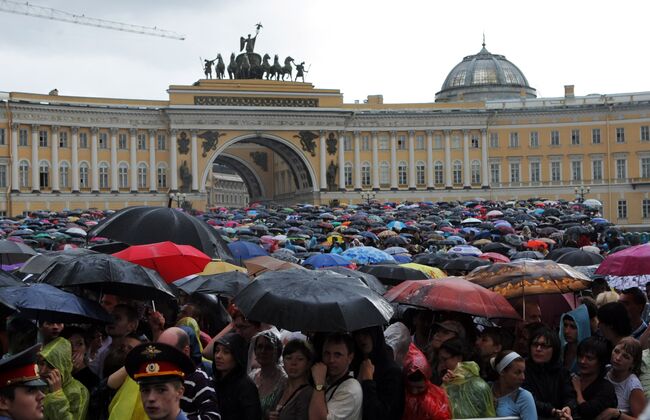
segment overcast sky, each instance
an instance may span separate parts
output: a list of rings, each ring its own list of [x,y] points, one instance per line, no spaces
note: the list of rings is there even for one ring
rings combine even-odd
[[[490,52],[504,55],[522,70],[532,87],[543,97],[562,96],[564,84],[575,84],[577,94],[650,91],[647,21],[650,3],[626,1],[538,1],[326,0],[203,0],[35,0],[30,3],[92,17],[171,30],[187,36],[184,41],[145,36],[0,12],[0,91],[21,91],[43,93],[57,87],[61,95],[73,95],[167,100],[166,90],[170,84],[190,84],[203,77],[200,57],[214,58],[218,52],[227,60],[231,52],[238,52],[239,37],[255,31],[254,23],[263,23],[255,48],[256,52],[291,56],[311,69],[305,79],[319,88],[341,89],[346,103],[365,99],[368,95],[383,94],[385,102],[433,102],[448,72],[465,56],[479,52],[483,32]]]

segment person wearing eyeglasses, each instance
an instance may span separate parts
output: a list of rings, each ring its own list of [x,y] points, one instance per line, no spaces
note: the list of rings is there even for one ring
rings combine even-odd
[[[576,396],[568,370],[564,368],[560,359],[560,341],[558,335],[548,327],[542,327],[531,334],[529,344],[529,357],[526,362],[525,377],[523,388],[531,392],[534,396],[538,417],[543,418],[552,418],[570,419],[576,405]]]

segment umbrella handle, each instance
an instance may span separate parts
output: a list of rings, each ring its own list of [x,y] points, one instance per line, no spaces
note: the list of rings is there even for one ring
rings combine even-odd
[[[156,309],[155,301],[153,300],[151,302],[152,304],[152,308],[154,312],[158,311]]]

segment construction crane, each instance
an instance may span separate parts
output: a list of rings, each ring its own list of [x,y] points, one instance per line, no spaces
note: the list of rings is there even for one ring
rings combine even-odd
[[[67,12],[52,8],[44,7],[31,4],[9,0],[0,0],[0,11],[10,13],[42,18],[107,29],[173,39],[180,40],[184,40],[185,36],[172,31],[165,30],[154,27],[148,27],[123,23],[101,19],[88,17]]]

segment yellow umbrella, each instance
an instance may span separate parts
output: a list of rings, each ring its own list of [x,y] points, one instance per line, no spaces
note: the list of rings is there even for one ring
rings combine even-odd
[[[213,260],[204,267],[204,270],[198,275],[204,275],[217,274],[234,271],[239,271],[244,273],[248,273],[246,269],[220,260]]]
[[[438,268],[416,263],[406,263],[399,266],[401,266],[413,269],[418,270],[426,274],[431,278],[442,278],[447,277],[446,273]]]

